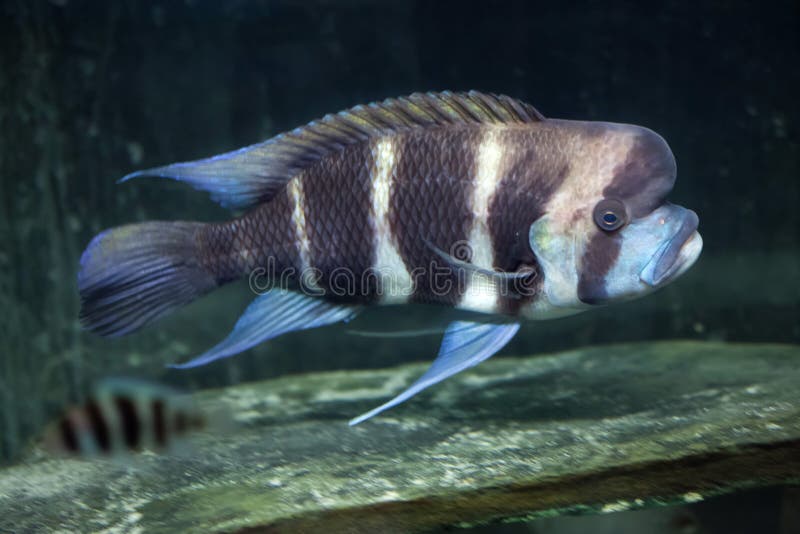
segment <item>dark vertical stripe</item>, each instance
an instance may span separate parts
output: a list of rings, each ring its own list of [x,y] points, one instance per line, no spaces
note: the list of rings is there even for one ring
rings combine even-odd
[[[398,245],[400,255],[415,283],[415,291],[411,298],[412,302],[457,304],[464,290],[464,272],[456,272],[440,259],[426,244],[426,240],[442,250],[467,260],[471,257],[467,244],[473,218],[471,199],[476,169],[475,161],[481,136],[480,127],[452,129],[434,129],[410,133],[396,139],[396,172],[391,194],[388,218],[391,231]]]
[[[227,222],[207,225],[200,237],[201,260],[206,268],[213,273],[219,284],[250,275],[255,268],[267,269],[269,276],[279,280],[281,273],[285,275],[299,268],[299,254],[292,219],[293,203],[285,192],[280,192],[271,201],[258,206],[243,216]]]
[[[116,396],[113,400],[118,412],[125,442],[128,447],[132,449],[138,448],[140,444],[141,432],[141,423],[134,404],[130,399],[124,397]]]
[[[73,424],[67,415],[66,417],[62,418],[59,424],[59,431],[63,447],[70,452],[78,452],[79,446],[76,433]]]
[[[157,399],[152,401],[151,406],[154,435],[156,445],[163,447],[165,446],[167,441],[166,432],[165,410],[164,401]]]
[[[622,163],[615,168],[612,182],[602,191],[605,198],[617,198],[623,201],[631,217],[640,217],[650,212],[662,203],[668,193],[672,190],[676,177],[676,165],[674,157],[666,142],[656,133],[644,128],[633,126],[626,126],[639,134],[635,142]]]
[[[598,229],[590,239],[584,253],[579,266],[579,279],[577,291],[578,298],[583,302],[589,304],[600,304],[605,303],[608,297],[605,284],[606,276],[619,255],[622,239],[620,233],[606,233]]]
[[[101,451],[105,452],[109,452],[111,448],[110,432],[102,412],[96,401],[90,399],[85,406],[85,412],[87,414],[93,436]]]
[[[545,207],[569,173],[568,159],[553,142],[558,138],[550,134],[544,137],[539,131],[527,130],[512,130],[503,135],[502,143],[509,154],[513,156],[513,161],[505,171],[489,207],[488,226],[494,250],[495,268],[507,272],[531,270],[531,276],[509,286],[500,301],[500,312],[512,315],[518,314],[520,308],[531,301],[540,290],[544,282],[542,270],[529,244],[529,228],[544,213]]]
[[[304,194],[305,229],[310,243],[309,258],[312,267],[320,271],[321,277],[318,283],[332,300],[368,302],[374,300],[377,295],[376,277],[366,275],[375,263],[374,232],[370,218],[372,197],[371,174],[374,164],[369,143],[361,143],[347,148],[327,158],[320,164],[312,167],[302,174],[302,187]]]

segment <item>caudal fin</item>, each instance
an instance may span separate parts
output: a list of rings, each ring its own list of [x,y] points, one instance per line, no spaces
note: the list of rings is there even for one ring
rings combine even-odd
[[[87,329],[104,336],[120,336],[134,331],[177,307],[184,305],[218,286],[216,279],[201,263],[198,235],[204,227],[204,223],[182,222],[147,222],[118,227],[104,231],[93,239],[82,255],[78,280],[81,303],[80,319]]]

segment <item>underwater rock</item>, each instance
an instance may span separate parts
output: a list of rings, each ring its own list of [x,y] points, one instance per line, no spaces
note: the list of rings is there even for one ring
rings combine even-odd
[[[289,377],[199,393],[199,403],[209,409],[228,408],[238,424],[227,433],[200,436],[189,453],[178,456],[141,455],[129,463],[49,459],[34,450],[23,464],[0,470],[0,533],[61,529],[67,531],[217,532],[222,531],[399,532],[573,513],[607,512],[689,501],[744,488],[800,481],[800,346],[682,342],[661,343],[612,345],[528,358],[498,358],[450,380],[375,419],[351,429],[347,420],[396,394],[427,368],[428,362],[391,369],[321,373]]]

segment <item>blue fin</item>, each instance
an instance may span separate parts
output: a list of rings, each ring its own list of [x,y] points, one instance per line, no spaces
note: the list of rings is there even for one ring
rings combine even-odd
[[[120,336],[134,331],[174,309],[184,305],[218,287],[214,274],[206,269],[201,260],[202,252],[198,244],[197,234],[203,230],[204,223],[151,221],[123,226],[104,231],[93,239],[81,256],[78,283],[81,301],[80,319],[85,328],[103,336]]]
[[[232,332],[221,342],[209,350],[186,363],[170,365],[171,368],[184,369],[201,366],[221,358],[232,356],[265,341],[289,332],[319,327],[337,322],[350,320],[360,311],[360,307],[351,305],[347,306],[335,304],[330,302],[298,293],[281,290],[272,290],[254,299],[237,322]]]
[[[205,159],[172,164],[131,173],[119,180],[120,183],[139,177],[156,177],[172,179],[187,183],[196,189],[209,192],[212,199],[224,207],[234,209],[250,207],[258,203],[270,200],[295,174],[281,158],[281,145],[274,139]]]
[[[519,330],[520,324],[495,324],[455,321],[449,325],[438,354],[431,366],[423,375],[401,394],[384,404],[351,420],[348,424],[355,425],[403,402],[428,387],[489,358],[507,344]]]

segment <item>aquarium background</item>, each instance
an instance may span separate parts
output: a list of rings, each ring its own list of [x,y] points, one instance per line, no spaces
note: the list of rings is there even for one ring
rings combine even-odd
[[[417,91],[474,89],[502,93],[530,102],[548,117],[637,123],[657,130],[671,145],[680,169],[672,200],[697,211],[706,248],[696,266],[676,283],[642,300],[552,322],[527,324],[499,357],[511,357],[611,342],[675,338],[800,343],[800,206],[798,128],[800,9],[795,1],[746,2],[526,2],[311,0],[114,2],[6,0],[0,8],[0,462],[13,462],[54,413],[82,397],[93,380],[111,374],[157,377],[193,389],[326,369],[381,367],[434,357],[439,339],[394,340],[358,338],[338,326],[289,335],[212,366],[186,372],[167,372],[163,366],[201,352],[225,336],[251,296],[245,282],[222,289],[144,331],[122,339],[101,339],[80,331],[75,277],[81,251],[94,234],[107,227],[147,219],[223,220],[229,215],[201,193],[169,181],[145,180],[118,185],[115,181],[132,170],[212,155],[262,140],[323,115],[358,104]],[[408,313],[386,308],[357,320],[351,328],[416,328],[445,323],[444,311],[421,309]]]

